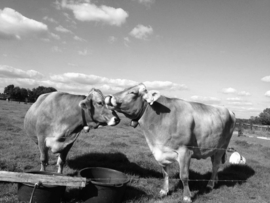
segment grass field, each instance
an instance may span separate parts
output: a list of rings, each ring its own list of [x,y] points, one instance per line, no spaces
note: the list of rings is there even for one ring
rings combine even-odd
[[[139,126],[135,129],[129,126],[129,121],[123,118],[120,124],[115,127],[105,127],[91,131],[87,134],[82,133],[77,141],[69,153],[67,164],[64,169],[64,174],[75,175],[81,169],[87,167],[106,167],[118,170],[127,174],[130,178],[130,182],[127,187],[123,202],[128,203],[164,203],[172,203],[181,202],[182,198],[182,185],[178,178],[179,176],[178,166],[176,163],[170,166],[170,192],[168,196],[162,199],[158,197],[159,190],[162,183],[162,176],[161,169],[156,162],[147,145]],[[220,180],[230,180],[228,181],[220,181],[216,187],[211,191],[207,193],[203,191],[211,174],[211,168],[210,159],[202,160],[191,160],[190,179],[200,181],[190,181],[190,188],[193,195],[193,202],[198,203],[266,203],[270,202],[270,141],[246,137],[237,137],[237,131],[233,137],[229,146],[234,148],[247,159],[247,165],[243,166],[232,166],[228,162],[223,165],[218,174]],[[31,104],[12,102],[0,101],[0,170],[21,172],[29,170],[40,170],[38,147],[26,136],[23,127],[23,122],[24,116]],[[0,203],[13,203],[17,202],[17,184],[0,182]],[[67,188],[63,202],[70,203],[80,202],[78,188]],[[51,155],[49,171],[56,171],[56,157]]]

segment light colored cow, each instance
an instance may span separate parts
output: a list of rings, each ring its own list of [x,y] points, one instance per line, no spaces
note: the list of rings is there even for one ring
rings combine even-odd
[[[161,196],[167,195],[169,188],[169,179],[167,169],[168,165],[175,161],[179,162],[180,170],[180,178],[183,184],[183,198],[184,202],[191,202],[191,195],[188,183],[189,179],[189,168],[191,158],[204,159],[211,156],[212,166],[212,176],[208,183],[208,187],[212,189],[217,179],[217,172],[221,162],[225,162],[225,153],[231,138],[235,124],[235,118],[234,114],[224,107],[215,107],[193,102],[189,102],[179,99],[162,96],[156,91],[147,91],[145,84],[139,84],[109,96],[105,97],[105,102],[110,108],[122,113],[127,117],[132,119],[131,125],[135,127],[138,123],[142,129],[149,147],[158,163],[162,166],[162,170],[164,177],[164,181],[163,186],[160,192]]]
[[[62,173],[64,164],[66,160],[66,157],[71,147],[78,137],[83,128],[87,133],[90,128],[96,128],[101,125],[108,125],[112,126],[118,124],[120,120],[115,112],[106,108],[104,101],[104,97],[101,91],[97,89],[92,89],[88,96],[76,95],[59,92],[55,92],[41,95],[35,103],[30,108],[26,114],[24,121],[24,127],[27,134],[29,136],[33,139],[38,146],[40,151],[41,171],[45,171],[45,168],[48,163],[48,152],[49,147],[53,153],[58,153],[59,155],[57,163],[58,167],[58,173]]]

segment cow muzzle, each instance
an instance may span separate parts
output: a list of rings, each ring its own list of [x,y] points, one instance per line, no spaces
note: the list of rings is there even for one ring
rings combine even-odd
[[[116,99],[111,95],[109,95],[105,97],[105,103],[107,107],[107,108],[112,110],[116,108],[117,104]]]
[[[107,125],[110,126],[112,126],[117,125],[120,121],[119,117],[113,117],[108,121]]]

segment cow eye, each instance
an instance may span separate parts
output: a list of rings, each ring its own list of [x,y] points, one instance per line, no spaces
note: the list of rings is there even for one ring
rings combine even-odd
[[[130,94],[136,95],[137,93],[133,91],[131,91]]]
[[[103,106],[103,102],[98,102],[96,103],[100,106]]]

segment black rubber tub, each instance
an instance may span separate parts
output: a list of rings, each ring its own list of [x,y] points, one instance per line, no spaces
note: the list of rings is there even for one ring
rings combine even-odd
[[[86,187],[81,190],[81,196],[82,200],[86,203],[118,203],[122,202],[122,200],[126,187],[126,186],[129,181],[128,176],[123,173],[119,171],[107,168],[97,167],[89,167],[91,168],[86,168],[79,171],[79,176],[87,178],[87,183]]]
[[[60,203],[62,198],[64,195],[66,187],[65,186],[61,186],[37,185],[29,183],[18,183],[18,198],[19,202],[28,203]],[[25,173],[40,174],[49,175],[62,176],[62,174],[48,172],[36,171],[29,171]]]

